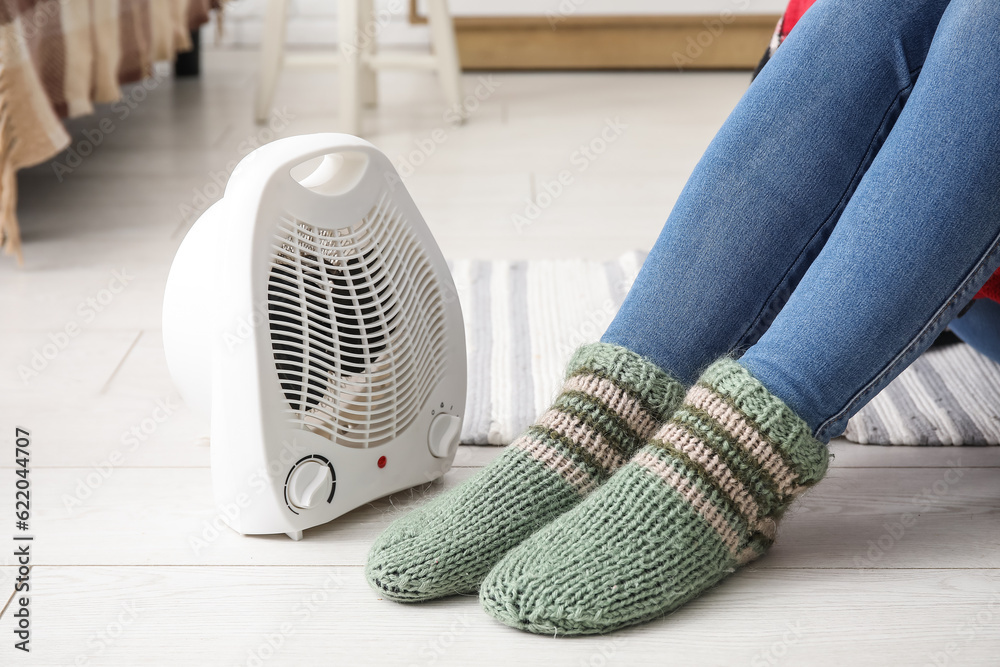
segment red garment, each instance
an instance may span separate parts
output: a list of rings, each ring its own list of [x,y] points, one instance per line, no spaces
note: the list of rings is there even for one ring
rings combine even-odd
[[[785,38],[809,7],[813,4],[816,0],[790,0],[780,24],[779,33],[779,42]],[[985,298],[1000,302],[1000,270],[998,270],[977,293],[974,298]]]
[[[975,296],[975,298],[985,298],[1000,302],[1000,270],[998,270],[986,283]]]
[[[787,35],[809,7],[812,5],[815,0],[790,0],[783,17],[781,27],[781,36],[783,37]]]

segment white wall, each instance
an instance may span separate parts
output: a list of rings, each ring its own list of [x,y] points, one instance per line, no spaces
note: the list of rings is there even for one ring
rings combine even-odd
[[[725,12],[749,14],[776,14],[782,12],[787,0],[505,0],[450,0],[453,15],[460,16],[635,15],[689,14],[715,14]],[[288,40],[290,44],[309,45],[334,45],[336,30],[336,0],[291,0],[288,24]],[[267,0],[233,0],[226,5],[223,44],[234,46],[253,46],[258,45],[263,9]],[[427,26],[413,26],[408,23],[409,0],[375,0],[376,11],[388,19],[378,32],[380,43],[391,45],[415,45],[428,43]],[[215,32],[213,28],[202,34],[207,43],[215,43]]]

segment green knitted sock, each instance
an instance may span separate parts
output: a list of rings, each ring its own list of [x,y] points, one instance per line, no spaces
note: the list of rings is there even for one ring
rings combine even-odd
[[[375,542],[368,557],[366,576],[372,588],[384,596],[397,601],[421,601],[463,592],[474,592],[490,568],[509,550],[541,526],[572,507],[633,455],[674,411],[683,397],[683,387],[651,362],[622,347],[597,342],[580,348],[571,359],[564,388],[550,409],[496,459],[460,487],[438,497],[393,523]]]
[[[607,632],[662,616],[701,594],[744,564],[762,555],[775,538],[776,522],[795,496],[824,477],[828,461],[827,447],[813,438],[807,424],[736,362],[725,358],[711,366],[687,395],[683,405],[643,448],[596,492],[509,552],[486,577],[480,588],[480,600],[486,611],[507,625],[543,634],[590,634]]]

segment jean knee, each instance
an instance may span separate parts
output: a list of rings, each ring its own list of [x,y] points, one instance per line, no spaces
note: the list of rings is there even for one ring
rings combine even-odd
[[[948,0],[881,0],[877,2],[858,2],[854,0],[819,0],[806,13],[791,35],[800,42],[807,41],[825,58],[815,64],[822,66],[835,52],[848,59],[862,59],[872,68],[891,67],[898,74],[901,89],[910,83],[910,75],[921,67],[939,22],[948,5]]]

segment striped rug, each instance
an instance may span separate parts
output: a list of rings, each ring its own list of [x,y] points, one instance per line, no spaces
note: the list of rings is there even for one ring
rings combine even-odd
[[[450,262],[465,320],[469,368],[469,384],[462,443],[502,445],[510,443],[548,407],[560,388],[563,369],[577,346],[597,340],[617,312],[646,255],[634,251],[610,262],[575,260],[505,261],[461,260]],[[1000,445],[1000,367],[962,343],[926,352],[850,421],[844,437],[859,443],[890,445]]]

